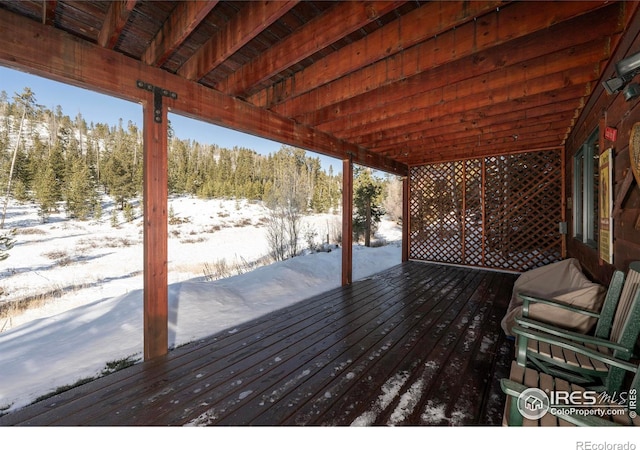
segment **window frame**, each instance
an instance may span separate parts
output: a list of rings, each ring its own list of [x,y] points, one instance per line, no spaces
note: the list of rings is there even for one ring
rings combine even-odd
[[[573,187],[574,191],[573,214],[574,224],[573,237],[591,248],[598,248],[597,240],[599,212],[596,201],[598,201],[596,189],[600,188],[594,176],[599,175],[599,167],[595,162],[599,157],[599,128],[596,128],[580,148],[574,155],[574,174]]]

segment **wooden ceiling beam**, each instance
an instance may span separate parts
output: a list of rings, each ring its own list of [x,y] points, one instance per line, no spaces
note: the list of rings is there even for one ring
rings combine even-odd
[[[385,149],[392,149],[400,145],[410,146],[412,142],[424,142],[430,139],[441,143],[446,139],[461,140],[471,137],[476,139],[480,137],[485,138],[494,134],[504,133],[511,135],[527,134],[533,130],[537,132],[551,129],[556,123],[567,128],[574,116],[574,111],[570,110],[562,112],[544,115],[538,118],[510,121],[502,116],[497,121],[495,117],[483,125],[466,123],[461,123],[444,127],[424,129],[416,132],[399,134],[375,141],[375,145],[369,147],[372,151],[385,153]]]
[[[100,31],[98,37],[98,45],[105,48],[113,49],[117,43],[118,39],[128,20],[130,15],[134,8],[138,0],[126,0],[122,1],[111,1],[103,26]]]
[[[554,4],[553,14],[549,15],[549,9],[545,8],[532,9],[529,2],[517,2],[508,5],[497,12],[488,14],[476,21],[464,25],[408,49],[383,61],[372,64],[362,69],[274,107],[274,111],[289,117],[294,117],[311,110],[323,108],[409,78],[420,73],[432,71],[437,67],[451,63],[456,60],[475,55],[484,50],[488,50],[539,31],[546,30],[555,25],[601,8],[607,2],[560,2]],[[611,14],[617,14],[619,6],[603,9],[601,21],[607,20]],[[575,29],[574,33],[588,33],[587,29]]]
[[[531,151],[539,151],[559,149],[563,148],[563,144],[558,144],[558,140],[546,137],[532,139],[526,142],[515,142],[506,139],[501,143],[495,143],[491,145],[479,146],[432,146],[413,150],[413,153],[407,153],[400,149],[397,158],[409,166],[413,166],[446,161],[453,161],[500,155],[505,155],[521,153]]]
[[[491,132],[451,134],[436,136],[408,141],[403,144],[388,144],[377,147],[372,151],[389,156],[393,154],[398,147],[405,148],[409,148],[415,151],[420,151],[421,148],[440,147],[457,145],[471,148],[475,147],[490,146],[507,142],[511,143],[522,142],[526,143],[534,139],[545,137],[554,139],[558,142],[563,141],[568,135],[570,128],[565,124],[540,123],[542,124],[532,124],[528,127],[517,130],[506,130]]]
[[[217,4],[218,0],[201,1],[199,0],[190,0],[178,2],[174,10],[153,39],[140,59],[148,65],[161,66],[176,50],[211,11]]]
[[[302,117],[293,117],[300,122],[315,126],[332,121],[343,121],[345,117],[360,115],[375,116],[377,110],[382,115],[397,115],[413,110],[432,107],[446,107],[446,102],[472,96],[479,92],[491,92],[507,85],[517,86],[525,86],[553,74],[567,74],[571,69],[584,70],[592,74],[592,79],[596,79],[601,75],[597,72],[601,61],[607,60],[609,47],[607,39],[584,44],[505,67],[494,66],[493,71],[484,73],[479,76],[456,82],[456,73],[464,67],[457,64],[440,68],[434,75],[438,81],[419,83],[411,79],[404,83],[398,83],[383,88],[371,95],[358,97],[331,107],[309,113]],[[470,66],[467,72],[474,72]]]
[[[334,118],[397,102],[405,102],[407,98],[423,95],[427,91],[444,88],[449,91],[466,86],[477,89],[491,89],[485,84],[494,77],[497,82],[505,70],[511,71],[506,77],[516,77],[520,72],[520,78],[534,78],[533,71],[539,74],[561,71],[565,67],[574,67],[592,61],[605,61],[610,55],[609,39],[603,38],[616,23],[617,15],[613,9],[608,9],[606,14],[602,11],[579,18],[574,26],[581,29],[590,30],[583,33],[571,33],[569,27],[557,26],[543,33],[538,33],[526,38],[513,41],[500,47],[476,54],[383,87],[375,91],[375,95],[365,94],[322,108],[317,105],[310,105],[306,114],[293,116],[298,122],[316,125]]]
[[[350,142],[360,145],[371,142],[379,143],[395,140],[395,144],[400,144],[405,136],[418,135],[428,136],[449,133],[452,129],[465,131],[475,129],[482,129],[502,122],[515,127],[519,124],[531,121],[554,120],[574,120],[577,116],[575,99],[571,98],[562,102],[556,102],[535,108],[508,111],[498,116],[485,116],[479,111],[471,111],[458,116],[443,116],[426,122],[415,117],[412,123],[407,123],[401,126],[390,125],[384,130],[363,134],[350,138]]]
[[[231,74],[228,78],[220,82],[217,87],[220,91],[233,96],[243,97],[250,94],[253,87],[304,59],[316,53],[405,3],[405,1],[378,1],[374,2],[339,2],[320,16],[310,21],[304,26],[298,29],[281,41],[270,47],[257,57]]]
[[[0,29],[5,30],[0,35],[0,64],[48,78],[127,100],[141,103],[147,101],[148,93],[138,87],[137,80],[177,93],[177,99],[167,99],[173,112],[193,118],[341,159],[352,158],[354,163],[400,175],[406,175],[408,169],[405,165],[289,119],[223,94],[219,92],[111,50],[82,41],[63,31],[42,25],[34,21],[7,11],[0,13]]]
[[[178,74],[190,80],[198,81],[221,64],[237,51],[276,21],[297,4],[299,0],[292,1],[253,1],[246,4],[237,15],[230,19],[228,23],[214,35],[203,45],[178,69]]]
[[[419,161],[438,161],[455,159],[456,160],[474,158],[481,156],[505,155],[525,152],[543,148],[560,148],[563,146],[558,144],[558,140],[552,136],[547,137],[541,137],[526,141],[520,145],[516,142],[507,138],[501,141],[496,141],[482,145],[450,146],[438,146],[426,147],[420,150],[415,150],[405,162],[409,165],[416,165],[411,163],[416,161],[415,156],[419,156]]]
[[[586,86],[599,78],[592,73],[596,70],[595,65],[591,65],[535,78],[522,83],[508,84],[503,87],[485,90],[476,88],[476,93],[457,97],[455,91],[448,92],[444,90],[427,93],[420,98],[408,99],[405,105],[396,104],[387,108],[382,108],[348,116],[316,127],[326,132],[339,135],[348,139],[354,136],[362,129],[380,129],[391,120],[395,122],[404,117],[418,116],[426,119],[449,115],[458,115],[468,110],[481,109],[490,109],[506,103],[529,105],[529,100],[540,94],[542,104],[553,102],[556,94],[562,90],[577,86],[582,90],[584,96],[588,95]]]
[[[257,106],[270,108],[284,101],[305,93],[319,86],[330,82],[373,63],[377,62],[462,24],[469,20],[495,10],[497,7],[506,5],[504,1],[451,2],[436,1],[427,3],[357,41],[328,55],[324,58],[281,82],[262,90],[246,99]]]
[[[569,103],[573,104],[573,109],[578,110],[584,105],[584,101],[576,101],[577,98],[588,94],[589,86],[582,86],[578,85],[550,92],[546,92],[528,96],[517,101],[508,101],[493,104],[487,107],[470,107],[461,113],[449,115],[430,110],[413,112],[393,117],[391,125],[388,120],[370,123],[365,126],[351,128],[338,135],[341,139],[355,140],[359,135],[379,133],[393,127],[399,127],[421,123],[424,128],[453,125],[459,122],[469,122],[491,117],[497,118],[502,115],[520,112],[527,114],[532,110],[539,111],[545,111],[545,114],[551,114],[557,109],[564,111]]]
[[[452,130],[463,132],[475,131],[490,131],[502,128],[509,128],[516,129],[532,122],[549,121],[564,121],[568,123],[576,118],[575,100],[551,104],[537,108],[511,112],[497,116],[491,116],[470,120],[466,120],[444,116],[439,120],[429,122],[426,127],[424,122],[418,122],[401,127],[395,127],[376,133],[372,133],[352,138],[352,143],[375,142],[373,148],[386,143],[399,144],[406,141],[448,133]]]

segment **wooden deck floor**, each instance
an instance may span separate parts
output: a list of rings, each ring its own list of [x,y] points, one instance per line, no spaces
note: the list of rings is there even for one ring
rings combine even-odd
[[[516,275],[409,261],[354,285],[333,290],[208,338],[171,351],[167,357],[136,365],[1,417],[0,425],[366,425],[387,424],[422,425],[501,425],[504,402],[498,379],[507,376],[513,350],[500,328]]]

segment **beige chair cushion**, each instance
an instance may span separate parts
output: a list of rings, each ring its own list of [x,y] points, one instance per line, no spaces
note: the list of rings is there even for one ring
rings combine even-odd
[[[515,282],[511,299],[507,313],[500,324],[507,335],[513,335],[511,331],[517,317],[521,316],[522,302],[518,297],[519,293],[560,301],[572,305],[597,311],[601,309],[606,293],[605,287],[591,281],[586,278],[577,259],[571,258],[525,272]],[[538,320],[554,324],[563,328],[579,332],[586,333],[596,324],[597,319],[551,306],[539,304],[531,304],[529,311],[529,317]]]

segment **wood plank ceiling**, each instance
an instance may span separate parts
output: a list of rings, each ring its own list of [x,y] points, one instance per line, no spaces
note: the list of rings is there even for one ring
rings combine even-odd
[[[0,26],[14,26],[14,41],[4,42],[0,51],[0,64],[25,70],[36,69],[36,64],[19,61],[25,49],[10,51],[19,44],[17,36],[27,23],[39,34],[51,27],[58,33],[46,35],[53,50],[78,40],[106,56],[113,51],[145,67],[159,69],[189,83],[195,83],[228,101],[219,110],[234,109],[235,115],[223,117],[204,109],[193,117],[267,137],[297,146],[344,159],[355,152],[357,162],[400,173],[412,165],[497,154],[562,147],[590,94],[599,87],[603,72],[636,3],[624,2],[380,1],[366,2],[292,1],[57,1],[0,1]],[[267,121],[303,129],[303,133],[288,133],[261,124]],[[297,136],[326,135],[316,149]],[[59,78],[71,77],[72,68]]]

